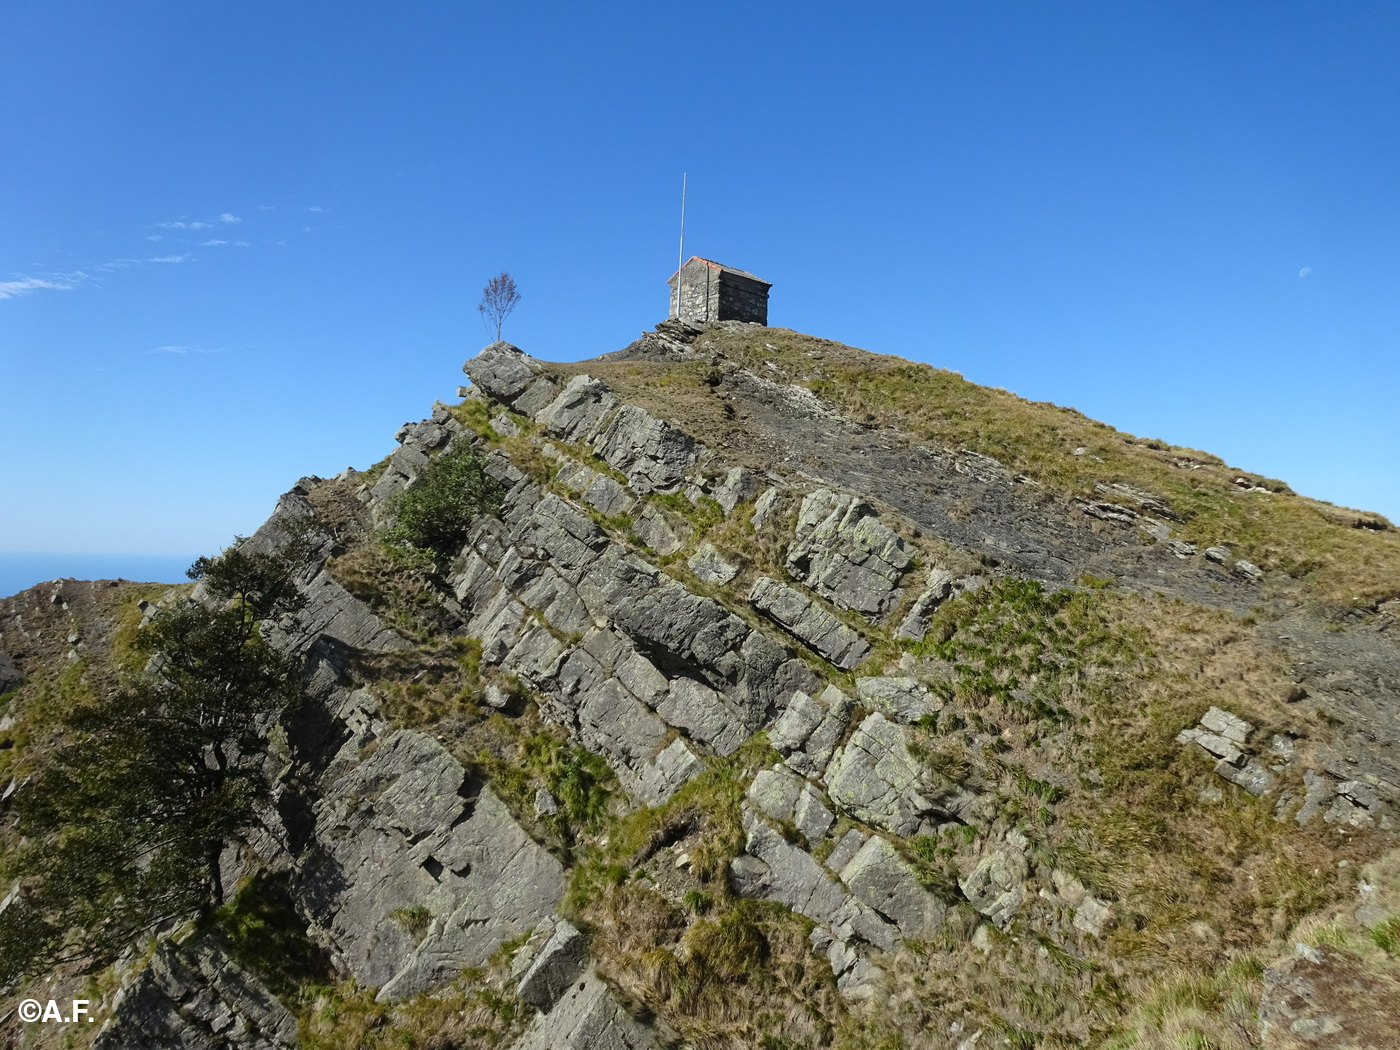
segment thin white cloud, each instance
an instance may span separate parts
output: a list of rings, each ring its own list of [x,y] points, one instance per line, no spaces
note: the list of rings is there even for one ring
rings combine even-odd
[[[175,221],[177,222],[160,223],[156,224],[157,228],[170,229],[186,229],[190,230],[209,229],[213,228],[212,224],[200,222],[193,222]]]
[[[201,246],[220,246],[229,244],[229,241],[217,239],[212,239],[201,243]]]
[[[162,235],[156,234],[150,234],[152,235],[147,235],[145,239],[152,242],[158,242],[164,239]]]
[[[243,240],[237,240],[232,242],[234,246],[239,247],[251,247],[250,242]]]
[[[173,255],[150,257],[143,261],[153,263],[180,263],[187,260],[189,256],[182,254],[177,255]]]
[[[242,219],[230,213],[226,212],[219,215],[219,220],[224,223],[238,223],[242,221]]]
[[[1312,273],[1312,267],[1303,267],[1299,272],[1298,276],[1301,278],[1305,278]]]
[[[256,206],[258,211],[268,211],[275,210],[277,206],[266,205],[260,204]]]
[[[324,212],[324,208],[320,206],[310,206],[305,210],[312,212],[318,212],[316,213]]]
[[[164,345],[143,352],[143,355],[168,354],[175,355],[208,354],[221,353],[222,349],[201,347],[196,345]]]
[[[304,225],[301,232],[308,233],[313,232],[313,228],[309,225]]]
[[[5,300],[40,290],[70,290],[84,277],[82,273],[69,276],[57,277],[22,277],[7,281],[0,281],[0,300]]]

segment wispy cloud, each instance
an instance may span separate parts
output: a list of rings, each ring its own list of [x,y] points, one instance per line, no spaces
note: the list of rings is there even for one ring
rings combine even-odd
[[[196,355],[221,353],[223,349],[202,347],[197,345],[164,345],[143,352],[143,355],[168,354],[181,356],[194,354]]]
[[[72,275],[52,275],[45,277],[21,277],[6,281],[0,281],[0,300],[5,300],[40,290],[69,290],[76,286],[86,276],[80,272]]]
[[[156,263],[181,263],[187,260],[190,256],[183,254],[169,255],[164,256],[150,257],[144,260],[145,262]]]
[[[147,235],[145,239],[152,242],[158,242],[164,239],[162,235],[156,234],[150,234],[152,235]]]
[[[229,244],[229,241],[217,239],[212,239],[201,243],[201,246],[220,246]]]
[[[1308,276],[1312,273],[1312,267],[1304,267],[1300,269],[1298,276],[1301,278],[1304,278]]]
[[[212,223],[175,221],[177,222],[157,223],[156,228],[189,230],[212,229]]]
[[[305,210],[312,212],[318,212],[316,213],[324,212],[324,208],[320,206],[310,206]]]
[[[220,214],[219,218],[220,222],[227,223],[238,223],[242,221],[242,219],[230,213],[226,212]]]

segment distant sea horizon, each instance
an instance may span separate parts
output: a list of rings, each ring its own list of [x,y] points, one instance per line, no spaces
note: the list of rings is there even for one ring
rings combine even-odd
[[[168,555],[43,552],[0,552],[0,597],[7,597],[36,585],[60,578],[91,580],[119,578],[138,582],[169,583],[187,583],[185,572],[198,555]]]

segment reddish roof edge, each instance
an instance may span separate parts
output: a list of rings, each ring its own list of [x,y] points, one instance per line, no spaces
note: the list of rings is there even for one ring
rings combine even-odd
[[[697,256],[692,256],[682,265],[681,269],[693,262],[700,262],[712,268],[722,272],[726,271],[752,280],[771,288],[772,284],[748,272]],[[668,285],[680,274],[680,268],[667,279]]]

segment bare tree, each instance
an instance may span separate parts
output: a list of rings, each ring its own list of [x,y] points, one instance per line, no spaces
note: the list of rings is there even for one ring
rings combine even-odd
[[[494,325],[496,340],[500,341],[502,324],[521,300],[521,296],[514,281],[507,272],[503,272],[490,280],[484,288],[482,298],[477,308],[488,330]]]

